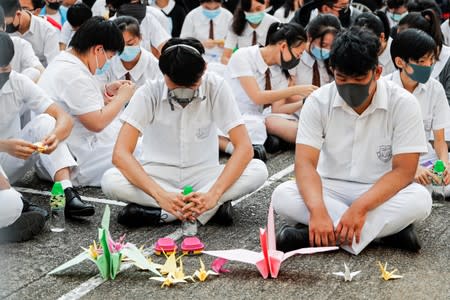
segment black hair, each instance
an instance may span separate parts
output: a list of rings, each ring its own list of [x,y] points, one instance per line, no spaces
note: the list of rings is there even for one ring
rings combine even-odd
[[[411,60],[417,61],[426,54],[433,53],[436,55],[436,46],[435,42],[431,36],[423,31],[415,28],[411,28],[400,32],[397,34],[396,39],[394,39],[391,45],[390,51],[392,60],[397,69],[398,67],[395,63],[395,58],[399,57],[407,63]],[[414,45],[414,51],[411,51],[411,45]]]
[[[234,12],[233,20],[231,26],[232,30],[236,35],[240,36],[244,30],[247,22],[245,17],[245,13],[243,12],[249,12],[251,8],[252,4],[252,0],[240,0],[239,3]],[[264,0],[256,0],[259,2],[264,3]]]
[[[105,51],[122,52],[124,48],[124,42],[122,33],[113,22],[105,20],[103,17],[96,16],[91,18],[81,25],[79,29],[75,33],[69,45],[71,47],[81,54],[85,53],[92,47],[98,45],[102,45]]]
[[[398,25],[398,30],[399,32],[407,28],[414,28],[419,29],[429,34],[434,40],[438,49],[439,54],[443,45],[443,39],[442,32],[440,28],[440,21],[432,9],[427,9],[421,12],[412,12],[407,15],[401,19]]]
[[[113,20],[113,24],[114,22],[122,33],[126,31],[132,34],[132,35],[140,38],[141,37],[141,33],[139,23],[137,19],[133,17],[129,16],[120,16]]]
[[[330,58],[330,66],[334,69],[348,76],[364,76],[370,71],[376,68],[378,64],[378,52],[380,45],[379,38],[371,32],[357,27],[353,27],[338,34],[331,49]]]
[[[356,17],[353,26],[357,26],[371,31],[380,38],[381,33],[384,33],[384,39],[386,42],[389,38],[390,34],[390,29],[389,24],[384,24],[384,23],[379,16],[373,13],[369,12],[364,12]],[[376,12],[382,14],[386,17],[386,16],[382,11],[378,11]],[[388,23],[387,19],[386,20]]]
[[[131,0],[106,0],[106,5],[108,5],[112,6],[114,10],[118,10],[122,4],[127,4],[131,3]]]
[[[8,17],[14,17],[17,11],[22,9],[21,8],[19,1],[20,0],[1,0],[0,2],[0,6],[3,8],[5,16]]]
[[[92,12],[90,8],[85,4],[83,3],[78,3],[80,4],[75,4],[68,9],[67,12],[67,20],[72,27],[79,27],[85,22],[92,17]]]
[[[438,17],[440,17],[442,13],[441,9],[437,3],[433,0],[409,0],[406,6],[408,10],[408,12],[420,12],[424,10],[429,9],[433,10]]]
[[[306,42],[307,38],[306,33],[302,26],[298,24],[294,23],[289,23],[285,24],[276,22],[271,24],[268,30],[267,34],[266,45],[274,45],[281,41],[286,41],[289,48],[296,47],[305,42]]]
[[[44,1],[45,0],[33,0],[31,1],[34,9],[43,8],[45,4]]]
[[[0,31],[4,31],[5,29],[5,17],[3,8],[0,5]]]
[[[166,43],[162,49],[160,58],[159,59],[159,67],[162,73],[170,78],[175,84],[186,87],[189,87],[197,83],[203,74],[206,68],[206,63],[202,56],[206,52],[200,41],[194,38],[172,38]],[[196,51],[187,47],[180,46],[167,49],[172,46],[179,45],[182,44],[187,45],[196,49]]]
[[[14,45],[9,35],[5,32],[0,32],[0,49],[2,49],[0,53],[0,67],[4,67],[10,64],[11,61],[14,55]]]
[[[386,3],[387,7],[390,9],[394,9],[398,8],[402,6],[404,6],[406,7],[408,0],[387,0]]]
[[[200,0],[199,2],[200,4],[209,2],[213,2],[222,3],[222,0]]]
[[[89,7],[91,10],[94,4],[95,4],[96,0],[82,0],[82,4],[83,3]]]
[[[294,11],[295,9],[294,1],[297,1],[295,0],[285,0],[282,6],[284,9],[284,18],[287,18],[290,12],[290,11]]]

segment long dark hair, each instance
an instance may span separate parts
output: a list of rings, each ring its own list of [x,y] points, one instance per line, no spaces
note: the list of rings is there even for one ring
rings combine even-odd
[[[238,5],[235,10],[231,27],[233,32],[237,35],[240,36],[244,30],[246,25],[247,21],[245,18],[245,13],[243,12],[249,12],[251,8],[252,2],[252,0],[240,0]],[[256,0],[259,2],[263,4],[264,4],[264,0]]]

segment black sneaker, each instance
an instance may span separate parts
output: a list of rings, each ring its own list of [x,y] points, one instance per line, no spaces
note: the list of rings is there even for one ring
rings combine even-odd
[[[254,159],[259,159],[266,163],[267,160],[267,156],[266,151],[263,145],[253,145],[254,153]]]
[[[413,252],[418,252],[421,248],[421,244],[415,232],[413,224],[411,224],[405,228],[397,233],[380,239],[381,243],[386,246],[395,248],[402,249]]]
[[[66,200],[65,213],[65,217],[78,217],[91,216],[95,214],[95,209],[93,205],[82,201],[80,196],[77,191],[73,187],[69,187],[64,190]]]
[[[161,219],[161,208],[147,207],[132,203],[125,206],[122,210],[118,215],[118,223],[130,227],[135,227],[154,226],[159,225],[163,222]]]
[[[45,223],[45,216],[37,211],[29,211],[21,214],[21,216],[12,224],[4,228],[0,228],[0,242],[21,242],[29,240],[33,237],[40,233],[44,227]]]
[[[21,198],[23,203],[23,206],[22,213],[26,212],[35,211],[39,212],[40,213],[44,216],[45,220],[48,220],[49,218],[49,213],[44,209],[34,204],[22,196]]]
[[[275,153],[281,150],[281,139],[273,135],[268,134],[267,138],[264,144],[264,147],[268,153]]]
[[[284,252],[288,252],[294,250],[301,249],[299,248],[309,247],[309,228],[306,226],[298,223],[295,227],[285,224],[278,232],[276,235],[276,241],[277,249]]]
[[[229,226],[233,224],[233,218],[234,210],[231,201],[227,201],[219,207],[218,212],[217,210],[216,214],[209,220],[217,224],[225,226]]]

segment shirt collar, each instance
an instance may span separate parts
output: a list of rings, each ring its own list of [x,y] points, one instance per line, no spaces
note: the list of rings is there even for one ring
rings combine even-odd
[[[398,70],[392,73],[392,81],[394,82],[403,88],[404,88],[402,81],[401,82],[400,71]],[[426,84],[418,83],[417,87],[414,89],[413,93],[424,91],[428,90],[427,89],[427,85]],[[432,78],[428,79],[431,80],[431,79]]]
[[[166,15],[170,14],[170,13],[173,9],[175,7],[175,3],[176,4],[174,0],[169,0],[169,1],[166,7],[162,8],[160,8]]]
[[[388,110],[388,101],[387,97],[388,97],[386,89],[386,84],[384,79],[380,78],[377,82],[376,92],[373,96],[371,104],[367,108],[361,115],[365,115],[369,114],[373,112],[377,109],[381,109]],[[334,99],[333,108],[340,107],[346,107],[349,109],[353,110],[343,99],[337,91]],[[332,83],[336,85],[335,81]]]
[[[114,59],[114,62],[111,67],[114,74],[117,78],[121,78],[121,77],[125,76],[125,74],[129,72],[133,80],[137,81],[144,74],[150,58],[147,56],[152,54],[148,53],[141,46],[141,54],[140,58],[135,66],[130,70],[125,69],[120,59],[119,55],[114,56],[113,61]]]
[[[301,57],[301,61],[306,65],[311,68],[313,67],[315,60],[308,51],[304,51]]]

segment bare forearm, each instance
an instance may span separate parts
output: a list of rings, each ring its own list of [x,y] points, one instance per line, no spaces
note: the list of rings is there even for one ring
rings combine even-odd
[[[267,104],[271,104],[281,99],[287,98],[291,97],[295,95],[298,89],[296,86],[292,86],[285,89],[275,90],[261,90],[257,92],[253,100],[256,104],[262,105]]]
[[[273,113],[277,113],[292,114],[296,112],[302,107],[303,103],[301,102],[296,102],[294,103],[285,103],[281,105],[277,106],[272,106],[272,111]]]
[[[435,151],[438,158],[443,161],[446,166],[448,163],[448,155],[449,157],[448,151],[448,147],[447,143],[443,140],[438,142],[436,141],[435,140],[434,147]]]
[[[326,208],[324,203],[322,189],[322,182],[319,174],[314,166],[310,164],[305,163],[301,164],[296,162],[295,170],[296,178],[296,182],[301,195],[311,215],[326,212]]]
[[[67,115],[63,115],[56,120],[56,123],[54,133],[59,141],[63,141],[64,140],[70,135],[73,125],[73,121],[71,117]]]

